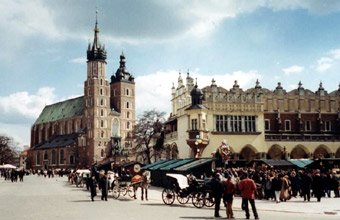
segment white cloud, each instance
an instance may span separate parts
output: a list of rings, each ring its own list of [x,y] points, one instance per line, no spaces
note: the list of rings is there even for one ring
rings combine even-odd
[[[324,57],[320,58],[317,62],[317,66],[316,68],[318,72],[324,72],[332,67],[333,63],[333,59],[332,59],[328,57]]]
[[[20,123],[24,121],[36,119],[39,115],[44,107],[46,105],[50,104],[54,102],[56,97],[54,93],[54,88],[47,87],[43,87],[38,90],[36,94],[30,94],[26,91],[13,93],[7,96],[0,96],[0,112],[2,112],[0,118],[0,122],[4,122],[8,121]]]
[[[86,57],[79,57],[77,58],[72,59],[68,62],[72,63],[79,64],[86,64]]]
[[[340,49],[334,49],[330,51],[330,54],[332,58],[337,60],[340,59]]]
[[[144,111],[154,109],[168,113],[170,113],[171,109],[171,88],[174,82],[175,87],[177,86],[177,82],[179,74],[177,70],[165,70],[167,71],[160,70],[158,72],[142,76],[136,77],[136,109],[138,109],[137,115],[141,114]],[[256,71],[250,71],[246,72],[240,71],[236,71],[232,73],[209,75],[209,76],[199,73],[194,72],[190,73],[190,77],[197,78],[199,88],[202,88],[211,84],[212,79],[215,79],[217,85],[228,89],[232,87],[236,79],[239,85],[245,89],[255,86],[256,79],[260,79],[263,77]],[[186,74],[182,74],[182,77],[185,83]]]
[[[284,68],[281,70],[285,73],[284,74],[288,75],[296,73],[300,73],[300,72],[304,71],[305,68],[302,66],[294,65],[286,68]]]
[[[30,94],[26,91],[18,92],[11,94],[7,96],[0,96],[0,134],[4,134],[13,138],[15,142],[18,142],[19,147],[25,145],[29,145],[30,141],[30,128],[45,106],[46,105],[56,102],[56,97],[54,93],[54,88],[46,87],[42,87],[34,94]]]

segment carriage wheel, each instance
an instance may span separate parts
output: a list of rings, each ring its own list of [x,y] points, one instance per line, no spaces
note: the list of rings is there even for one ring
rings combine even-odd
[[[204,205],[204,194],[202,193],[196,193],[198,194],[194,194],[192,198],[192,202],[195,207],[198,208],[202,208]]]
[[[213,197],[211,192],[206,192],[204,200],[204,204],[205,206],[210,207],[214,206],[215,202],[214,197]]]
[[[135,198],[135,191],[133,186],[132,185],[128,185],[130,186],[127,186],[127,191],[128,195],[132,198]]]
[[[184,196],[186,197],[179,195],[181,194],[177,194],[177,200],[180,204],[184,204],[188,203],[189,199],[189,197],[188,196]]]
[[[113,197],[113,198],[118,199],[120,195],[120,191],[119,186],[114,186],[112,191]]]
[[[162,193],[162,198],[163,202],[167,205],[170,205],[174,203],[175,197],[175,192],[173,190],[169,189],[164,189]]]

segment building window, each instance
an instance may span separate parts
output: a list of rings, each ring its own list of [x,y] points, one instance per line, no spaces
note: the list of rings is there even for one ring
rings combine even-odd
[[[101,131],[101,138],[104,138],[104,131]]]
[[[103,95],[103,89],[100,89],[100,95]]]
[[[104,126],[104,120],[101,120],[100,125],[102,129]]]
[[[57,155],[55,150],[52,150],[52,164],[56,164],[57,162]]]
[[[265,131],[270,131],[270,120],[269,119],[265,119]]]
[[[198,130],[198,123],[197,119],[192,119],[191,122],[191,130]]]
[[[331,131],[332,130],[331,121],[325,121],[325,131]]]
[[[130,129],[130,122],[127,122],[126,127],[128,129]]]
[[[217,132],[256,132],[256,116],[250,116],[220,115],[216,115],[215,117],[216,121],[215,128]]]
[[[104,80],[100,79],[100,85],[103,85],[103,81]]]
[[[70,160],[70,164],[74,164],[74,156],[72,154],[69,159]]]
[[[60,150],[60,161],[59,162],[60,164],[64,164],[64,150]]]
[[[127,112],[126,114],[126,118],[130,118],[130,112]]]
[[[101,149],[101,156],[103,159],[104,155],[104,151],[105,150]]]
[[[291,131],[291,121],[289,120],[285,120],[285,131]]]
[[[103,106],[104,104],[104,100],[102,98],[100,101],[100,105]]]
[[[203,118],[202,122],[202,126],[203,130],[206,130],[206,122]]]
[[[39,165],[41,164],[40,157],[40,152],[38,151],[36,155],[36,164]]]
[[[126,108],[129,109],[129,102],[126,102]]]
[[[48,154],[46,150],[44,153],[44,160],[48,160]]]
[[[104,111],[105,110],[101,109],[101,116],[104,116]]]
[[[305,121],[305,131],[311,131],[312,129],[311,125],[311,121]]]
[[[129,96],[129,89],[126,89],[126,95]]]

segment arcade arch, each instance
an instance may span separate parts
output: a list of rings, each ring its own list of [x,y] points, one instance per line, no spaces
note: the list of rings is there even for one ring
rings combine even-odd
[[[305,146],[301,145],[296,145],[298,146],[295,146],[291,152],[290,157],[292,159],[297,159],[308,158],[310,154],[308,150]]]
[[[244,146],[240,152],[239,157],[240,159],[244,159],[248,161],[250,161],[254,159],[256,159],[257,150],[252,146],[250,145],[246,145],[245,148]]]
[[[272,145],[268,151],[267,156],[268,154],[268,159],[272,159],[277,160],[283,159],[284,155],[284,151],[282,147],[278,145],[274,144],[276,145]]]
[[[331,153],[330,149],[326,146],[325,145],[322,145],[318,146],[315,150],[313,154],[314,154],[314,158],[330,158],[330,153]]]

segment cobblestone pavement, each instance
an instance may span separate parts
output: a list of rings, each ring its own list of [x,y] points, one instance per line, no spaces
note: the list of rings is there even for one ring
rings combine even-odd
[[[214,219],[213,215],[214,211],[213,208],[206,208],[198,209],[190,205],[180,205],[176,202],[170,206],[166,206],[162,201],[160,188],[151,187],[149,191],[149,201],[144,201],[131,199],[127,196],[114,200],[111,195],[107,202],[101,201],[99,196],[95,197],[95,202],[90,201],[89,192],[82,188],[77,188],[73,185],[68,184],[66,177],[47,178],[35,176],[26,176],[23,183],[13,183],[0,179],[0,220],[53,220],[70,219],[75,220],[98,219],[102,220],[111,219],[122,219],[126,220],[133,219],[164,220],[171,219]],[[321,203],[317,203],[314,198],[310,203],[303,202],[301,198],[297,198],[284,203],[277,204],[271,201],[256,201],[256,205],[259,213],[260,219],[274,219],[276,220],[289,218],[294,219],[340,219],[340,199],[328,198],[323,198]],[[240,208],[240,198],[236,198],[233,205],[236,219],[244,219],[244,213]],[[226,217],[224,206],[219,214]],[[140,197],[140,190],[136,196]]]

